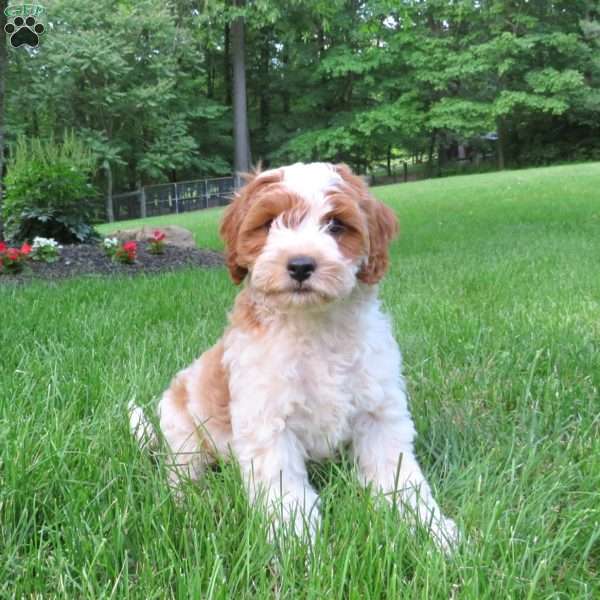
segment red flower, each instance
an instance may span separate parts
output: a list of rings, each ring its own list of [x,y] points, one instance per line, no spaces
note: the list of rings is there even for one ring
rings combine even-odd
[[[13,261],[17,261],[20,257],[20,253],[18,249],[14,248],[8,248],[7,252],[6,250],[6,255],[9,260]]]
[[[131,253],[131,252],[135,253],[137,249],[137,244],[135,241],[131,241],[124,244],[123,243],[123,248],[127,253]]]
[[[23,243],[20,250],[21,254],[25,255],[26,256],[31,253],[32,249],[32,245],[31,247],[26,241],[25,243]]]
[[[6,244],[4,242],[0,242],[0,253],[2,253],[6,252],[7,248]]]
[[[160,230],[155,230],[153,233],[153,240],[159,242],[164,240],[166,236],[165,232],[164,232]]]

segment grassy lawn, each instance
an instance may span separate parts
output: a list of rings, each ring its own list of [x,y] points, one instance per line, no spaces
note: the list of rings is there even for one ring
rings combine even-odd
[[[174,503],[162,472],[137,448],[128,431],[126,405],[132,397],[148,407],[173,374],[219,337],[236,291],[222,270],[195,270],[137,279],[79,279],[58,284],[38,283],[20,287],[0,286],[2,359],[0,369],[0,597],[269,598],[594,598],[600,597],[600,164],[461,177],[377,188],[374,193],[397,209],[402,229],[382,294],[404,353],[413,413],[419,433],[417,451],[442,507],[467,533],[469,540],[451,559],[439,555],[425,535],[412,536],[391,510],[381,509],[355,482],[346,460],[313,468],[312,475],[323,496],[324,524],[312,560],[301,547],[284,547],[275,567],[261,517],[248,509],[236,469],[231,464],[210,473],[201,487],[190,486],[183,507]],[[179,223],[192,229],[200,246],[219,248],[216,232],[219,210],[147,220],[152,223]]]

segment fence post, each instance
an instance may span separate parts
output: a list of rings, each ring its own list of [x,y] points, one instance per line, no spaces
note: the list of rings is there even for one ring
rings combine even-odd
[[[404,161],[403,164],[403,177],[405,184],[408,180],[408,165],[406,161]]]
[[[240,175],[237,171],[234,176],[234,191],[235,191],[239,190],[242,186],[242,180]]]
[[[174,192],[175,202],[176,214],[180,213],[179,212],[179,201],[178,194],[177,183],[174,183]]]
[[[142,186],[139,191],[139,195],[140,211],[141,218],[146,218],[147,213],[146,206],[146,198],[145,187]]]

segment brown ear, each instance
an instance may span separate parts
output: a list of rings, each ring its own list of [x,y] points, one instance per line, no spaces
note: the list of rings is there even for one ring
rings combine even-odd
[[[389,207],[377,200],[371,197],[367,211],[368,216],[369,228],[370,249],[367,262],[360,271],[357,276],[360,280],[368,284],[375,284],[382,278],[388,268],[389,260],[389,246],[394,237],[398,234],[399,228],[397,219],[395,214]]]
[[[389,246],[394,237],[398,234],[399,226],[395,213],[388,206],[377,200],[370,194],[366,185],[361,178],[353,174],[349,167],[343,163],[334,167],[343,180],[358,196],[360,206],[367,217],[369,236],[369,253],[367,261],[357,275],[358,279],[368,284],[375,284],[380,281],[387,269],[389,262]]]
[[[230,276],[235,284],[240,284],[245,277],[248,271],[246,268],[238,264],[237,241],[239,230],[247,209],[244,205],[245,203],[245,196],[238,192],[235,196],[233,201],[227,208],[222,219],[219,232],[221,237],[225,243],[225,254],[226,264],[229,270]]]
[[[259,187],[281,180],[281,175],[280,171],[266,172],[261,176],[260,165],[251,173],[246,173],[241,175],[246,181],[245,185],[236,193],[232,202],[225,211],[220,226],[220,235],[225,243],[225,254],[226,262],[231,278],[235,284],[241,284],[248,272],[248,266],[241,261],[238,250],[239,236],[242,224],[252,203],[253,196]]]

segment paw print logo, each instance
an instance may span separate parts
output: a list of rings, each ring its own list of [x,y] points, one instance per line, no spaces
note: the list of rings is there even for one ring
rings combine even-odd
[[[45,29],[44,25],[36,21],[35,17],[31,16],[24,18],[20,16],[15,17],[12,22],[5,24],[5,30],[10,36],[10,43],[15,48],[25,45],[29,46],[33,48],[37,47],[39,43],[39,36],[44,33]]]

